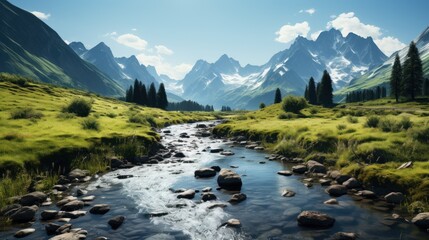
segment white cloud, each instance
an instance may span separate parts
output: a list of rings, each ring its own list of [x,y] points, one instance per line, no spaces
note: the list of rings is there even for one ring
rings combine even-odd
[[[51,14],[47,13],[45,13],[37,11],[32,11],[31,13],[37,17],[38,18],[42,20],[48,20],[50,18]]]
[[[316,40],[322,31],[323,30],[318,30],[320,31],[317,31],[311,34],[310,36],[312,40]]]
[[[296,37],[301,36],[306,37],[310,29],[308,22],[304,21],[305,22],[297,23],[294,25],[285,25],[281,27],[279,31],[276,32],[277,37],[275,40],[282,43],[287,43],[295,39]]]
[[[352,32],[363,37],[372,37],[377,45],[386,55],[390,55],[394,52],[401,49],[406,45],[396,38],[391,36],[383,36],[383,32],[382,32],[380,27],[374,25],[362,23],[358,17],[356,17],[354,12],[347,13],[342,13],[336,17],[331,21],[327,23],[327,28],[334,28],[340,30],[344,37],[351,32]]]
[[[107,37],[111,36],[112,37],[117,35],[117,32],[115,31],[112,32],[104,34],[105,37]]]
[[[348,13],[342,13],[334,19],[327,24],[327,28],[334,28],[339,30],[342,32],[343,36],[347,36],[348,33],[352,32],[363,37],[367,37],[369,36],[376,39],[382,35],[381,30],[379,27],[373,25],[367,24],[362,23],[359,18],[355,16],[354,12],[350,12]]]
[[[115,40],[119,43],[125,46],[141,51],[145,50],[146,47],[148,43],[147,42],[147,41],[133,34],[125,34],[118,36]]]
[[[380,39],[376,39],[375,42],[378,46],[385,54],[389,56],[393,53],[407,46],[398,39],[394,37],[388,36]]]
[[[185,63],[183,63],[176,65],[171,64],[166,61],[165,60],[161,55],[149,55],[142,53],[136,56],[140,63],[146,65],[150,65],[154,66],[159,74],[164,74],[174,79],[181,79],[192,69],[192,65]]]
[[[137,31],[137,29],[135,28],[130,29],[133,31]]]
[[[303,10],[298,11],[301,13],[303,13],[304,12],[310,14],[311,15],[315,13],[317,11],[313,8],[309,8],[311,9]]]
[[[155,48],[158,54],[163,55],[172,55],[174,52],[170,49],[163,45],[156,45]]]

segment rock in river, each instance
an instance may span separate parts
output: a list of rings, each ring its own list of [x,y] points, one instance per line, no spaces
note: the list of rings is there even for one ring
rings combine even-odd
[[[336,233],[329,239],[334,240],[355,240],[359,238],[358,234],[349,232],[340,232]]]
[[[307,170],[307,166],[303,165],[297,165],[292,167],[292,171],[295,173],[302,174],[306,172]]]
[[[359,181],[357,179],[353,178],[349,178],[348,180],[342,183],[342,185],[348,188],[349,189],[359,188],[361,185]]]
[[[412,219],[412,223],[413,223],[417,226],[424,229],[428,229],[429,227],[429,212],[423,212],[425,213],[420,213],[417,215]]]
[[[345,186],[341,185],[332,185],[328,187],[325,190],[329,195],[337,197],[344,195],[347,193],[347,188]]]
[[[57,217],[58,215],[58,211],[54,210],[44,210],[41,214],[41,219],[44,220],[51,220]]]
[[[19,201],[20,204],[24,206],[40,205],[42,203],[47,200],[47,195],[42,192],[37,191],[25,195],[21,197],[21,198]]]
[[[293,191],[285,189],[284,191],[283,189],[282,196],[285,197],[292,197],[296,195],[297,194]]]
[[[216,175],[216,171],[212,168],[201,168],[203,169],[199,169],[194,172],[194,176],[200,178],[205,178],[214,177]]]
[[[111,210],[110,209],[109,205],[105,204],[96,204],[98,205],[94,205],[90,210],[90,213],[93,214],[101,214],[101,215],[106,213]]]
[[[304,211],[299,214],[299,215],[297,219],[299,225],[302,226],[309,227],[324,228],[328,228],[333,226],[335,222],[335,219],[326,214],[314,211]]]
[[[25,223],[33,220],[38,209],[39,208],[35,205],[33,206],[25,206],[20,208],[13,213],[10,217],[10,219],[14,222],[21,223]]]
[[[190,189],[188,190],[187,190],[177,195],[177,198],[181,199],[182,198],[189,199],[193,199],[195,195],[195,191],[191,189]]]
[[[307,163],[308,171],[312,173],[326,173],[326,169],[324,165],[318,162],[313,160],[309,160]]]
[[[74,200],[68,203],[63,206],[62,206],[61,210],[64,211],[73,211],[81,209],[84,207],[84,202],[82,201],[76,200]]]
[[[86,238],[86,235],[78,233],[72,232],[68,232],[70,233],[64,233],[60,235],[58,235],[54,237],[49,239],[50,240],[81,240]]]
[[[125,217],[123,216],[118,216],[111,218],[108,222],[108,223],[111,227],[111,228],[115,230],[116,229],[120,227],[123,223],[125,219]]]
[[[278,171],[277,174],[285,176],[291,176],[293,173],[291,171],[285,170],[281,170],[283,171]]]
[[[222,169],[219,174],[218,179],[217,177],[217,182],[220,187],[227,190],[232,190],[232,191],[236,190],[238,191],[241,189],[242,183],[241,177],[236,173],[233,171],[229,169]]]
[[[217,199],[216,195],[210,192],[206,192],[202,194],[202,201],[207,202],[205,201],[209,201],[216,200]]]
[[[23,229],[16,232],[14,236],[14,237],[18,238],[22,238],[27,236],[35,232],[35,229],[33,228],[26,228],[28,229]]]
[[[234,203],[238,203],[243,201],[247,199],[247,195],[243,193],[236,193],[238,194],[233,194],[230,200],[229,201],[229,202]]]
[[[387,202],[390,203],[398,204],[402,203],[405,199],[404,195],[400,192],[392,192],[388,194],[384,197]]]

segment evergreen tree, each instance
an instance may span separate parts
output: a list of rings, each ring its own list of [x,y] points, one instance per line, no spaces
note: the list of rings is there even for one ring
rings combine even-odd
[[[152,107],[157,107],[157,98],[156,89],[154,83],[151,83],[149,87],[149,89],[147,95],[147,106]]]
[[[399,101],[399,97],[401,93],[402,75],[402,69],[400,60],[398,54],[396,54],[395,60],[392,69],[391,77],[390,79],[391,95],[393,98],[394,96],[397,103]]]
[[[310,104],[316,105],[317,103],[317,95],[315,82],[312,76],[309,81],[308,88],[308,94],[309,96],[308,100]]]
[[[320,88],[318,92],[318,102],[325,107],[328,107],[333,105],[333,92],[332,81],[330,76],[328,72],[325,70],[323,74],[322,78],[320,82]]]
[[[132,97],[133,95],[132,102],[137,103],[141,100],[141,82],[139,82],[136,78],[134,82],[133,92]]]
[[[423,96],[429,96],[429,79],[427,78],[426,78],[423,83],[423,93],[422,91]]]
[[[380,99],[381,97],[381,87],[379,86],[377,86],[376,90],[375,99]]]
[[[259,106],[260,109],[264,109],[266,107],[265,103],[261,102]]]
[[[279,103],[282,101],[282,97],[281,92],[279,88],[277,88],[275,94],[274,104]]]
[[[386,98],[387,94],[387,92],[386,87],[382,87],[381,92],[381,98]]]
[[[140,97],[139,104],[144,106],[148,106],[147,92],[146,87],[144,84],[140,82]]]
[[[168,101],[166,91],[163,83],[161,83],[158,90],[157,95],[157,106],[160,108],[165,110],[166,109],[168,105]]]
[[[132,102],[133,100],[133,86],[130,86],[128,90],[127,89],[126,94],[125,101],[128,102]]]
[[[309,100],[309,95],[308,86],[305,87],[304,97],[308,102]]]
[[[404,63],[403,70],[403,94],[411,100],[415,100],[416,95],[420,95],[423,79],[423,75],[422,64],[417,47],[416,47],[414,42],[411,42],[408,53],[407,54],[407,58]]]
[[[318,82],[316,86],[316,101],[317,105],[320,105],[321,103],[319,99],[319,95],[321,87],[321,82]]]

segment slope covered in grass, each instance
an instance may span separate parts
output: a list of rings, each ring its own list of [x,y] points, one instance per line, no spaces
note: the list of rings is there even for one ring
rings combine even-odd
[[[343,172],[356,175],[369,186],[381,186],[410,193],[414,200],[425,200],[425,194],[429,189],[429,105],[427,99],[423,99],[419,102],[393,104],[389,98],[375,101],[357,104],[340,105],[331,109],[311,106],[303,110],[298,114],[287,113],[282,110],[281,104],[275,104],[260,110],[235,117],[225,124],[219,125],[215,129],[215,133],[223,136],[244,135],[254,140],[260,140],[271,150],[289,157],[301,157],[308,160],[313,159],[322,161],[333,168],[342,169]],[[406,161],[414,161],[414,167],[410,169],[400,170],[395,169]]]
[[[95,145],[103,144],[130,138],[137,139],[146,147],[160,138],[151,127],[169,124],[209,119],[214,118],[206,113],[189,113],[169,112],[158,109],[142,107],[114,99],[101,97],[96,95],[76,90],[67,89],[33,82],[27,79],[12,75],[0,74],[0,169],[13,165],[22,165],[37,166],[43,158],[55,159],[76,157],[77,153],[90,151]],[[62,110],[75,99],[82,99],[92,104],[92,109],[88,117],[79,117]],[[98,129],[93,127],[94,122],[98,125]]]

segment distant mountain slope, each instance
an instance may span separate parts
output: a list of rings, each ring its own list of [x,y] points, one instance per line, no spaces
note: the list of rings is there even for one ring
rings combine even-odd
[[[157,87],[159,84],[157,80],[149,73],[144,65],[140,64],[136,57],[133,54],[130,58],[123,57],[119,58],[115,58],[110,48],[103,42],[88,50],[86,48],[81,42],[73,42],[68,45],[82,58],[95,66],[104,73],[114,80],[119,84],[125,89],[129,87],[133,83],[136,78],[146,85],[150,85],[153,81]]]
[[[56,32],[47,25],[32,14],[28,12],[16,7],[8,2],[3,0],[0,4],[0,72],[5,72],[23,75],[29,77],[45,82],[76,88],[84,89],[105,95],[114,96],[121,96],[125,93],[120,86],[92,65],[82,60],[61,38]]]
[[[381,85],[389,86],[390,77],[391,73],[391,68],[393,64],[395,57],[396,53],[394,53],[382,64],[376,67],[362,76],[351,81],[348,86],[340,90],[335,93],[337,100],[341,100],[345,94],[351,91],[372,88]],[[429,26],[414,40],[419,50],[421,60],[422,59],[424,75],[429,78]],[[406,56],[408,52],[408,46],[398,51],[402,64],[405,60]]]
[[[203,60],[198,60],[192,69],[183,80],[176,84],[177,89],[182,87],[183,92],[182,96],[187,99],[196,100],[204,104],[213,104],[217,107],[227,105],[237,108],[256,109],[261,101],[269,105],[273,102],[275,88],[280,88],[283,94],[289,94],[302,95],[309,78],[314,77],[318,82],[325,68],[330,73],[337,89],[346,85],[355,77],[360,76],[369,70],[385,61],[386,57],[375,44],[372,38],[364,38],[352,33],[345,37],[338,30],[333,29],[321,33],[317,39],[313,41],[299,36],[289,48],[276,54],[265,64],[261,66],[248,65],[243,67],[236,60],[225,55],[221,56],[215,63],[209,63]]]

